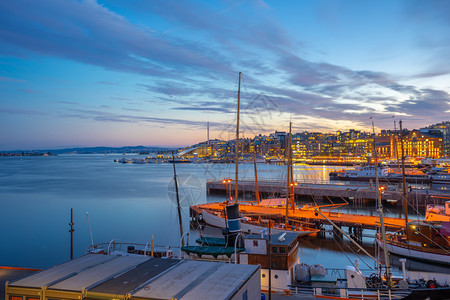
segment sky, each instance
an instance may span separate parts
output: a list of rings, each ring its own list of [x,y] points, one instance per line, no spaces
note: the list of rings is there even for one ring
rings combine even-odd
[[[328,132],[351,129],[371,131],[373,122],[376,130],[397,128],[401,119],[404,128],[413,129],[449,120],[450,102],[450,0],[380,0],[376,1],[324,0],[249,1],[93,0],[16,0],[0,2],[0,150],[29,149],[49,149],[71,147],[143,145],[154,146],[182,146],[206,141],[208,123],[210,138],[229,140],[235,137],[239,75],[241,71],[240,100],[240,135],[246,137],[278,131],[287,131],[291,120],[294,133],[303,131]]]

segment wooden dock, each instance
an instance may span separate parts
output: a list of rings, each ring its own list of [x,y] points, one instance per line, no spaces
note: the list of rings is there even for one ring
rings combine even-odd
[[[374,186],[366,185],[325,184],[303,183],[299,183],[294,189],[295,198],[317,203],[328,203],[332,200],[344,199],[349,202],[364,201],[376,201],[376,192]],[[407,192],[407,202],[416,207],[426,207],[427,204],[444,204],[446,200],[450,197],[450,194],[431,190],[413,190]],[[266,196],[271,195],[275,197],[286,195],[286,182],[258,181],[259,193]],[[401,189],[393,189],[389,186],[383,184],[386,188],[382,193],[381,197],[383,202],[401,206],[403,205],[403,198]],[[235,186],[235,181],[225,184],[220,181],[210,181],[206,183],[207,194],[219,193],[225,194],[227,190],[234,194]],[[240,192],[243,196],[256,193],[256,185],[255,181],[239,181],[238,188]]]
[[[377,229],[380,225],[379,216],[349,214],[333,211],[321,210],[321,213],[340,227],[359,228],[362,235],[362,229]],[[319,229],[323,225],[330,225],[329,221],[319,214],[312,208],[305,208],[303,209],[297,209],[293,212],[291,208],[288,214],[290,220],[297,220],[297,221],[315,225],[315,227]],[[285,214],[285,208],[281,208],[263,207],[255,205],[245,204],[239,204],[239,211],[244,215],[260,215],[265,218],[280,219],[284,218]],[[225,208],[225,203],[208,203],[192,206],[191,207],[191,216],[195,217],[202,213],[203,210],[210,211],[216,211],[223,212]],[[395,231],[405,227],[405,220],[401,218],[384,217],[385,226],[387,230]]]

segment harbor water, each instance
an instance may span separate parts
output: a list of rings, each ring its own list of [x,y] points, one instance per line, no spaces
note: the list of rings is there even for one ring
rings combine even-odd
[[[180,240],[172,164],[165,163],[131,164],[116,163],[113,159],[120,159],[123,155],[72,155],[20,157],[0,157],[0,231],[1,235],[0,252],[0,265],[39,268],[45,268],[70,260],[70,208],[74,210],[74,257],[80,256],[91,243],[109,242],[114,239],[119,242],[147,243],[153,238],[155,244],[179,247]],[[235,166],[231,164],[190,163],[176,165],[178,177],[184,230],[189,231],[189,205],[210,202],[225,201],[225,195],[206,195],[206,184],[207,180],[221,180],[225,178],[234,178]],[[368,258],[354,253],[348,241],[335,241],[330,239],[303,239],[299,251],[300,261],[310,264],[322,264],[327,267],[343,268],[356,258],[363,262],[361,267],[366,269],[375,265]],[[328,173],[342,167],[298,166],[295,166],[295,179],[328,183]],[[283,181],[287,167],[280,165],[258,164],[258,179]],[[254,180],[254,164],[240,164],[240,179]],[[221,234],[218,229],[204,228],[206,232],[190,229],[190,243],[194,244],[199,234]],[[375,213],[375,207],[349,206],[344,208],[346,212]],[[364,248],[376,255],[373,238],[364,237]],[[409,262],[409,268],[430,270],[430,266],[419,262]],[[391,206],[386,213],[398,217],[399,211]],[[436,271],[450,272],[449,267],[433,266]],[[398,258],[391,256],[395,269],[399,267]],[[367,231],[368,236],[375,233]]]

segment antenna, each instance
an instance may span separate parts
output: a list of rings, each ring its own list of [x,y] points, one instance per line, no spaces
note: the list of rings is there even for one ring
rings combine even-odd
[[[94,245],[92,232],[89,216],[87,211],[86,213],[88,222],[90,234],[91,242],[92,247],[94,247]]]

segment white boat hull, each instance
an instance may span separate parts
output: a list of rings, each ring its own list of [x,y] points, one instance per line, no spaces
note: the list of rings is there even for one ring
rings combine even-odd
[[[437,263],[444,264],[450,264],[450,254],[443,254],[435,253],[408,248],[405,246],[395,245],[387,242],[387,250],[391,253],[401,256],[403,256],[421,260],[425,260]],[[382,241],[377,238],[377,242],[380,247],[384,247]]]
[[[227,228],[225,219],[212,213],[208,212],[204,210],[202,212],[203,219],[206,224],[210,226],[221,228]],[[241,223],[242,232],[246,233],[255,234],[260,234],[262,230],[268,229],[266,228],[268,227],[242,222]],[[283,228],[271,228],[271,233],[274,234],[289,232],[293,232],[297,233],[301,236],[307,235],[317,232],[315,231],[305,230],[301,231],[297,231],[287,230]]]

